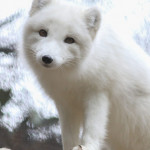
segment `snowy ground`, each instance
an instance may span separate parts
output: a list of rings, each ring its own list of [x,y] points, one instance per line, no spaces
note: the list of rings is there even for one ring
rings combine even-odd
[[[17,127],[23,122],[25,118],[30,116],[30,117],[35,125],[37,125],[44,119],[58,118],[57,117],[57,112],[54,104],[52,100],[48,98],[42,93],[38,84],[33,79],[32,75],[20,65],[22,63],[18,63],[16,57],[13,52],[9,54],[1,53],[0,54],[0,89],[6,90],[6,91],[10,89],[11,90],[10,94],[11,94],[10,98],[5,105],[3,105],[1,110],[3,114],[0,119],[1,123],[11,131]],[[58,132],[60,131],[55,131]]]

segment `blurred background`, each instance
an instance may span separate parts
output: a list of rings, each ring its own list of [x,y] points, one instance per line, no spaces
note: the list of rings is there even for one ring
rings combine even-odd
[[[57,111],[53,102],[50,98],[45,95],[40,86],[36,81],[30,71],[25,69],[22,64],[18,60],[17,47],[23,25],[28,15],[28,12],[31,6],[32,0],[0,0],[0,148],[5,147],[9,148],[13,150],[46,150],[52,149],[53,150],[61,150],[61,143],[60,130],[58,116]],[[103,12],[106,13],[112,9],[116,9],[122,12],[122,15],[128,27],[131,32],[131,35],[134,39],[143,49],[149,56],[150,48],[150,0],[106,0],[75,0],[77,1],[81,1],[90,5],[97,3],[97,5],[101,6]]]

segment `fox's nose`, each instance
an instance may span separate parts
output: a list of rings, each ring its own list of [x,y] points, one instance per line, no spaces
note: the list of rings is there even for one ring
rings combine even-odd
[[[52,57],[46,55],[42,57],[42,61],[46,64],[49,64],[53,62],[53,61]]]

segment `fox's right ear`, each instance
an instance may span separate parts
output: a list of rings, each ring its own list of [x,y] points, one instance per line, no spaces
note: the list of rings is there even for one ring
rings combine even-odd
[[[98,7],[92,7],[90,8],[85,11],[85,15],[84,16],[87,28],[89,31],[90,34],[91,36],[93,40],[100,26],[101,20],[101,16],[100,11]]]
[[[36,12],[40,10],[52,1],[53,0],[33,0],[31,8],[30,13],[29,12],[30,16],[31,16],[36,13]]]

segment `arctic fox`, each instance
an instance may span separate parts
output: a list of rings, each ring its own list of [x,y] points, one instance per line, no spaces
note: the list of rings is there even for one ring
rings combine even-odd
[[[95,7],[82,7],[72,3],[68,2],[53,0],[34,0],[30,13],[24,28],[22,47],[22,54],[25,59],[34,72],[46,93],[54,99],[59,113],[62,132],[63,150],[102,150],[103,146],[105,142],[109,144],[112,150],[150,150],[150,59],[148,55],[134,43],[132,39],[128,37],[123,24],[115,18],[101,15],[99,8]]]

